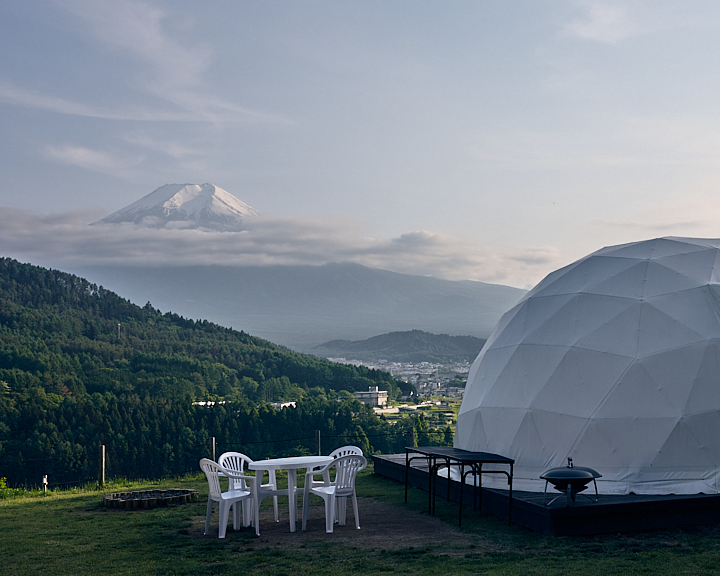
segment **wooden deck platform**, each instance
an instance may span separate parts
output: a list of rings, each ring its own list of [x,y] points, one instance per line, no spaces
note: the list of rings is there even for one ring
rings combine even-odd
[[[713,524],[720,521],[720,495],[606,495],[600,494],[597,504],[581,495],[568,507],[563,496],[549,506],[543,505],[543,493],[513,491],[512,522],[537,531],[562,535],[583,535],[667,528],[684,525]],[[405,454],[373,456],[375,474],[405,483]],[[508,518],[508,490],[482,488],[482,509],[501,518]],[[424,490],[428,489],[428,470],[421,460],[413,461],[408,477],[408,485]],[[464,508],[463,516],[467,519],[472,513],[473,485],[466,485],[462,500],[471,506]],[[445,499],[448,493],[448,478],[437,477],[437,499]],[[459,502],[460,483],[450,479],[450,501]],[[560,493],[549,487],[548,492],[549,500]]]

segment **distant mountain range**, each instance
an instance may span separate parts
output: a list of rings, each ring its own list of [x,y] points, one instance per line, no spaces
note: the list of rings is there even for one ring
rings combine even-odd
[[[342,357],[370,362],[375,362],[382,359],[392,362],[428,362],[445,364],[474,361],[487,340],[471,336],[450,336],[446,334],[438,335],[416,330],[401,332],[394,332],[377,336],[361,341],[335,340],[324,343],[315,349],[317,355],[332,358]]]
[[[195,319],[206,319],[224,326],[239,329],[298,351],[313,353],[318,345],[335,339],[360,340],[390,332],[420,330],[436,334],[487,337],[503,313],[509,310],[526,292],[512,287],[472,281],[448,281],[435,278],[403,274],[346,263],[318,266],[252,266],[238,267],[204,266],[154,268],[98,266],[76,268],[72,271],[141,305],[149,301],[154,307]]]
[[[314,353],[315,347],[332,339],[360,340],[384,333],[417,330],[454,336],[486,337],[502,315],[524,295],[525,291],[505,286],[469,281],[450,281],[391,272],[349,263],[339,263],[320,266],[215,266],[153,267],[98,266],[76,267],[71,271],[142,306],[149,301],[154,307],[193,319],[205,319],[223,326],[235,328],[302,352]],[[166,184],[141,199],[92,225],[132,224],[155,228],[200,229],[229,232],[242,230],[245,219],[259,216],[258,212],[228,192],[212,184]]]
[[[243,223],[246,218],[258,216],[259,212],[220,187],[205,182],[205,184],[167,184],[158,188],[146,196],[93,224],[115,224],[128,222],[143,226],[155,228],[184,228],[188,229],[201,228],[218,231],[239,231],[243,229]]]

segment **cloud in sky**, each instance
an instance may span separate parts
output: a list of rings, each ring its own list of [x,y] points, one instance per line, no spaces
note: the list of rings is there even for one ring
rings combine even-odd
[[[108,153],[90,149],[80,146],[75,146],[66,144],[56,146],[48,145],[45,150],[47,156],[60,162],[88,169],[106,173],[116,173],[122,169],[126,169],[138,162],[138,158],[132,158],[122,159]]]
[[[164,104],[135,102],[112,105],[99,105],[46,94],[19,86],[8,80],[0,81],[0,102],[66,114],[109,120],[152,122],[233,122],[248,123],[263,122],[276,123],[289,121],[283,115],[250,108],[218,95],[205,78],[206,71],[214,58],[212,49],[187,30],[177,30],[173,36],[166,28],[167,12],[150,3],[133,0],[54,0],[55,4],[71,13],[84,24],[83,30],[93,35],[96,41],[130,59],[136,60],[141,66],[135,69],[134,90],[161,100]]]
[[[151,67],[153,73],[148,75],[148,82],[155,90],[163,91],[169,88],[186,87],[196,87],[202,84],[202,76],[212,58],[212,50],[189,35],[177,35],[186,42],[177,40],[168,34],[164,25],[167,15],[162,9],[149,3],[132,0],[113,0],[109,2],[93,0],[59,0],[59,5],[71,11],[89,26],[89,30],[99,41],[131,54]]]
[[[554,248],[532,248],[517,254],[502,254],[474,244],[471,240],[437,232],[415,231],[390,239],[373,239],[362,236],[360,225],[350,222],[327,222],[261,217],[247,221],[247,229],[240,232],[218,232],[195,230],[145,228],[131,224],[107,225],[87,225],[97,219],[98,213],[86,211],[39,216],[23,211],[0,208],[0,243],[3,247],[3,254],[17,259],[55,268],[95,265],[136,266],[235,265],[319,265],[331,262],[348,262],[415,275],[430,275],[451,280],[468,279],[527,287],[561,262],[561,255]]]
[[[632,18],[630,7],[624,2],[611,2],[591,0],[577,2],[579,8],[583,9],[584,14],[574,19],[566,25],[564,31],[567,35],[589,40],[593,40],[609,44],[613,44],[621,40],[637,35],[643,31],[643,27],[638,25]]]
[[[19,211],[25,232],[7,217],[1,222],[40,256],[48,249],[60,263],[72,257],[144,260],[143,247],[150,251],[147,261],[202,259],[216,253],[234,261],[314,263],[345,260],[406,272],[502,282],[526,287],[554,269],[602,247],[659,235],[717,236],[711,211],[720,181],[720,129],[715,62],[720,55],[720,6],[705,1],[633,0],[461,0],[443,4],[410,0],[227,2],[198,3],[187,0],[39,0],[1,5],[0,66],[0,207],[56,214],[53,222]],[[168,182],[214,182],[272,218],[238,236],[198,236],[201,240],[119,230],[102,239],[67,215],[90,206],[111,213]],[[19,254],[24,246],[1,230],[4,243]]]

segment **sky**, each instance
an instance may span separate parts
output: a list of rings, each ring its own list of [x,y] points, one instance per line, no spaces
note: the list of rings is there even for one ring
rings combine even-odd
[[[662,236],[719,237],[720,216],[720,4],[714,1],[481,0],[444,2],[421,0],[207,0],[37,0],[0,5],[0,255],[62,269],[83,264],[181,265],[185,263],[302,264],[349,261],[391,270],[456,280],[469,279],[529,288],[550,272],[602,247]],[[219,186],[264,214],[242,234],[143,230],[127,226],[101,230],[88,224],[131,203],[167,183],[209,183]]]

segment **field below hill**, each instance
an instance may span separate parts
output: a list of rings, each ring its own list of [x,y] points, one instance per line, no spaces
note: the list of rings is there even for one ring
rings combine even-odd
[[[392,573],[411,574],[598,575],[650,574],[654,575],[716,574],[720,550],[720,527],[698,527],[642,533],[575,538],[543,535],[467,509],[461,530],[457,528],[457,505],[437,500],[437,518],[426,514],[427,493],[410,488],[408,504],[403,503],[403,485],[376,476],[367,470],[357,478],[361,531],[355,531],[349,509],[347,526],[337,526],[332,534],[325,534],[322,501],[312,501],[307,531],[288,532],[286,500],[280,499],[280,523],[273,523],[269,500],[261,511],[261,537],[255,537],[253,529],[228,530],[226,540],[217,539],[217,512],[213,516],[210,535],[203,535],[207,490],[205,477],[195,476],[161,483],[108,486],[106,492],[164,487],[200,489],[200,500],[186,505],[139,511],[118,511],[102,508],[102,491],[79,490],[29,498],[23,497],[0,500],[0,552],[5,576],[21,576],[43,574],[57,576],[108,573],[119,575],[296,574],[331,575]]]

